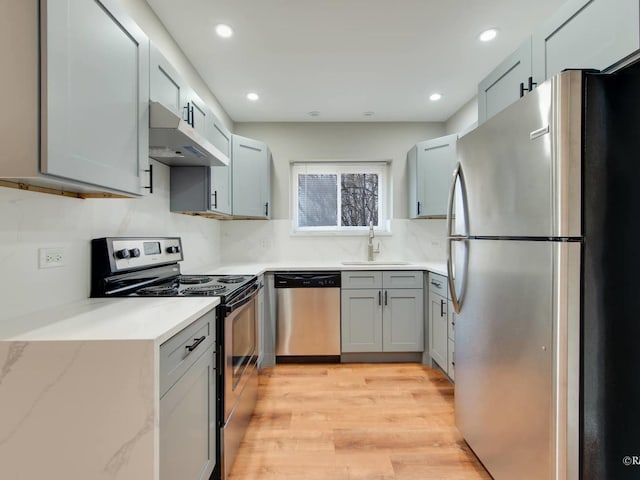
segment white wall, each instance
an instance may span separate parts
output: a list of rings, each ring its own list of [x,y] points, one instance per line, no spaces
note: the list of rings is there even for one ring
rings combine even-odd
[[[269,144],[273,155],[272,184],[273,221],[243,221],[221,222],[223,263],[299,260],[313,261],[334,260],[366,260],[366,236],[295,236],[290,234],[290,165],[292,161],[318,159],[337,160],[360,159],[391,161],[392,186],[392,236],[380,236],[381,248],[379,259],[438,261],[444,259],[444,220],[408,220],[407,198],[406,153],[416,142],[444,135],[444,123],[303,123],[237,123],[235,133],[264,141]]]
[[[445,125],[446,134],[458,133],[463,134],[477,126],[478,120],[478,105],[477,96],[476,96],[463,105],[456,113],[449,118]]]

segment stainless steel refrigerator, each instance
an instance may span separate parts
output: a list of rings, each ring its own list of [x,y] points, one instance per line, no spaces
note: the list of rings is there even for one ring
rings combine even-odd
[[[452,183],[447,224],[449,285],[456,313],[455,396],[456,423],[469,445],[496,480],[623,480],[640,478],[640,228],[640,111],[638,67],[631,67],[613,76],[574,70],[560,73],[459,140],[457,165]]]

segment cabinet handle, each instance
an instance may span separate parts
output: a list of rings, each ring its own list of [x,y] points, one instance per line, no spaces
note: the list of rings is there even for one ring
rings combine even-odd
[[[153,165],[149,163],[149,169],[143,171],[146,173],[149,173],[149,184],[148,186],[144,186],[143,189],[148,189],[150,194],[153,194]]]
[[[420,210],[421,204],[418,200],[417,205],[417,215],[420,215]]]
[[[388,304],[388,291],[385,291],[384,296],[384,301],[386,307]]]
[[[191,104],[190,109],[190,113],[191,123],[190,123],[193,128],[195,128],[195,121],[194,108],[193,104]]]
[[[378,301],[379,299],[378,303],[380,307],[382,304],[382,293],[380,290],[378,293]]]
[[[268,202],[266,203],[265,204],[265,216],[269,217],[269,202]]]
[[[528,78],[528,88],[525,88],[525,86],[523,82],[520,83],[520,97],[524,96],[525,92],[532,92],[534,88],[534,86],[537,86],[537,82],[533,82],[533,77],[531,76],[529,77]]]
[[[200,338],[194,339],[194,343],[191,345],[187,345],[185,348],[190,352],[191,352],[197,348],[206,338],[206,336],[201,336]]]
[[[213,208],[217,208],[217,191],[218,190],[214,191],[213,196],[214,201],[213,202]]]
[[[440,316],[443,317],[444,315],[444,304],[445,304],[444,300],[440,300],[440,308],[441,306]]]
[[[438,288],[441,288],[442,284],[440,282],[432,281],[430,283]]]
[[[183,107],[183,120],[184,120],[190,125],[191,125],[190,118],[190,112],[189,103],[187,103],[187,105]],[[186,119],[185,117],[186,115]]]

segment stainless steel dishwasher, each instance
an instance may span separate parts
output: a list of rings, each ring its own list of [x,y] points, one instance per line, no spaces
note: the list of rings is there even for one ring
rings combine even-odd
[[[339,361],[341,347],[340,314],[340,296],[341,276],[340,272],[284,272],[274,274],[274,282],[277,294],[276,361],[281,363],[289,361]]]

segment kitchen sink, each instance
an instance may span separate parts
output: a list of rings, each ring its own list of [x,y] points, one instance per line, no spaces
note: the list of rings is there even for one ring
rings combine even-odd
[[[382,265],[380,266],[389,265],[409,265],[412,263],[405,261],[343,261],[342,264],[345,265]]]

